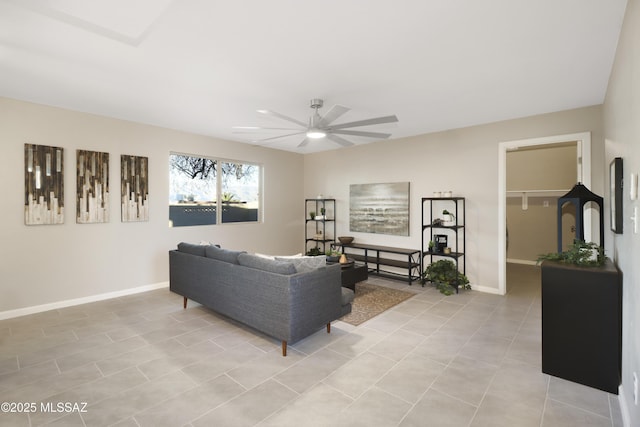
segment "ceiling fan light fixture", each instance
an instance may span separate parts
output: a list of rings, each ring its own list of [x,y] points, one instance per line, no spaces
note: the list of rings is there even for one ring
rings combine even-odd
[[[326,136],[326,132],[316,128],[312,128],[307,131],[306,135],[308,138],[315,139],[320,139],[325,137]]]

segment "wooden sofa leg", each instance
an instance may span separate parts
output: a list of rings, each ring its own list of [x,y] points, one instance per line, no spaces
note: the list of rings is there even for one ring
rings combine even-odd
[[[328,322],[326,326],[327,330],[327,333],[330,333],[331,329],[331,324],[329,323]]]
[[[187,297],[184,297],[183,306],[184,309],[188,308],[187,307]]]
[[[287,341],[283,340],[282,343],[282,353],[283,357],[286,357],[287,355]]]

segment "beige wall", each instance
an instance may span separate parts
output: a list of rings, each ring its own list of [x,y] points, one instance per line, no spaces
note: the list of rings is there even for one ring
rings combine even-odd
[[[302,155],[243,144],[223,141],[202,136],[7,99],[0,97],[0,168],[2,175],[0,186],[3,202],[0,212],[0,282],[2,290],[0,313],[18,309],[136,288],[168,281],[168,251],[181,241],[197,242],[204,240],[219,243],[224,247],[274,253],[295,253],[302,246],[303,188],[301,180],[303,164]],[[264,223],[168,228],[168,154],[173,151],[206,155],[264,164]],[[66,219],[63,225],[24,226],[24,146],[25,142],[64,147]],[[114,201],[111,207],[111,222],[104,224],[75,224],[75,152],[76,148],[110,152],[110,185]],[[138,223],[121,223],[119,207],[120,154],[147,156],[149,160],[150,221]]]
[[[557,251],[557,199],[571,189],[577,183],[577,143],[568,146],[544,146],[507,152],[506,159],[507,191],[558,190],[562,191],[538,197],[534,191],[527,194],[527,209],[523,209],[522,194],[513,194],[508,197],[506,205],[507,226],[509,235],[507,253],[507,260],[515,262],[535,262],[540,254]],[[563,246],[565,247],[573,241],[575,234],[571,232],[571,225],[575,225],[575,216],[565,214],[563,224]]]
[[[541,148],[535,147],[507,152],[507,191],[532,190],[569,190],[577,183],[577,142],[571,145],[567,146],[545,146]]]
[[[352,235],[362,242],[421,249],[421,198],[430,196],[434,191],[451,190],[455,195],[467,197],[467,272],[473,286],[487,291],[498,292],[498,142],[590,131],[592,136],[592,157],[594,164],[592,172],[592,191],[603,194],[603,166],[602,111],[600,106],[585,108],[401,139],[381,142],[308,155],[304,157],[305,197],[313,197],[320,193],[337,198],[337,223],[338,235]],[[350,232],[348,223],[349,185],[359,183],[396,182],[407,181],[411,182],[410,237],[404,237]]]
[[[605,240],[609,255],[614,259],[623,273],[623,322],[622,389],[621,398],[629,416],[629,426],[640,426],[640,406],[633,403],[633,392],[632,373],[636,372],[640,379],[640,272],[640,234],[633,234],[631,219],[634,207],[640,209],[639,200],[632,201],[629,197],[627,184],[630,173],[640,173],[640,0],[629,0],[604,106],[605,140],[605,156],[602,167],[608,167],[609,162],[615,157],[622,157],[625,187],[623,194],[623,234],[616,235],[607,230]],[[608,208],[609,191],[606,192],[605,203]],[[604,223],[609,224],[608,214]]]

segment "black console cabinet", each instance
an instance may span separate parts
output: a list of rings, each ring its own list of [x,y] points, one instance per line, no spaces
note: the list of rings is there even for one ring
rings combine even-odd
[[[548,261],[542,263],[542,371],[548,374],[615,394],[618,394],[621,367],[622,295],[621,274],[612,261],[608,260],[603,267],[581,267]]]

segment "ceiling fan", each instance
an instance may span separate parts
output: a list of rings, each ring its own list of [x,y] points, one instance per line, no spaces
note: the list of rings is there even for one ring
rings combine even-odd
[[[326,138],[342,146],[347,147],[355,144],[339,135],[347,135],[385,139],[392,135],[387,133],[353,130],[351,128],[381,124],[398,122],[397,116],[393,115],[331,125],[336,120],[351,109],[340,105],[335,105],[322,117],[317,110],[323,107],[323,99],[312,99],[309,106],[315,111],[309,119],[308,124],[280,113],[268,110],[257,110],[258,113],[278,118],[296,124],[299,128],[277,128],[246,126],[233,127],[242,131],[283,130],[291,130],[296,132],[252,141],[256,143],[264,143],[283,138],[298,135],[304,135],[304,139],[297,146],[304,147],[313,139]]]

